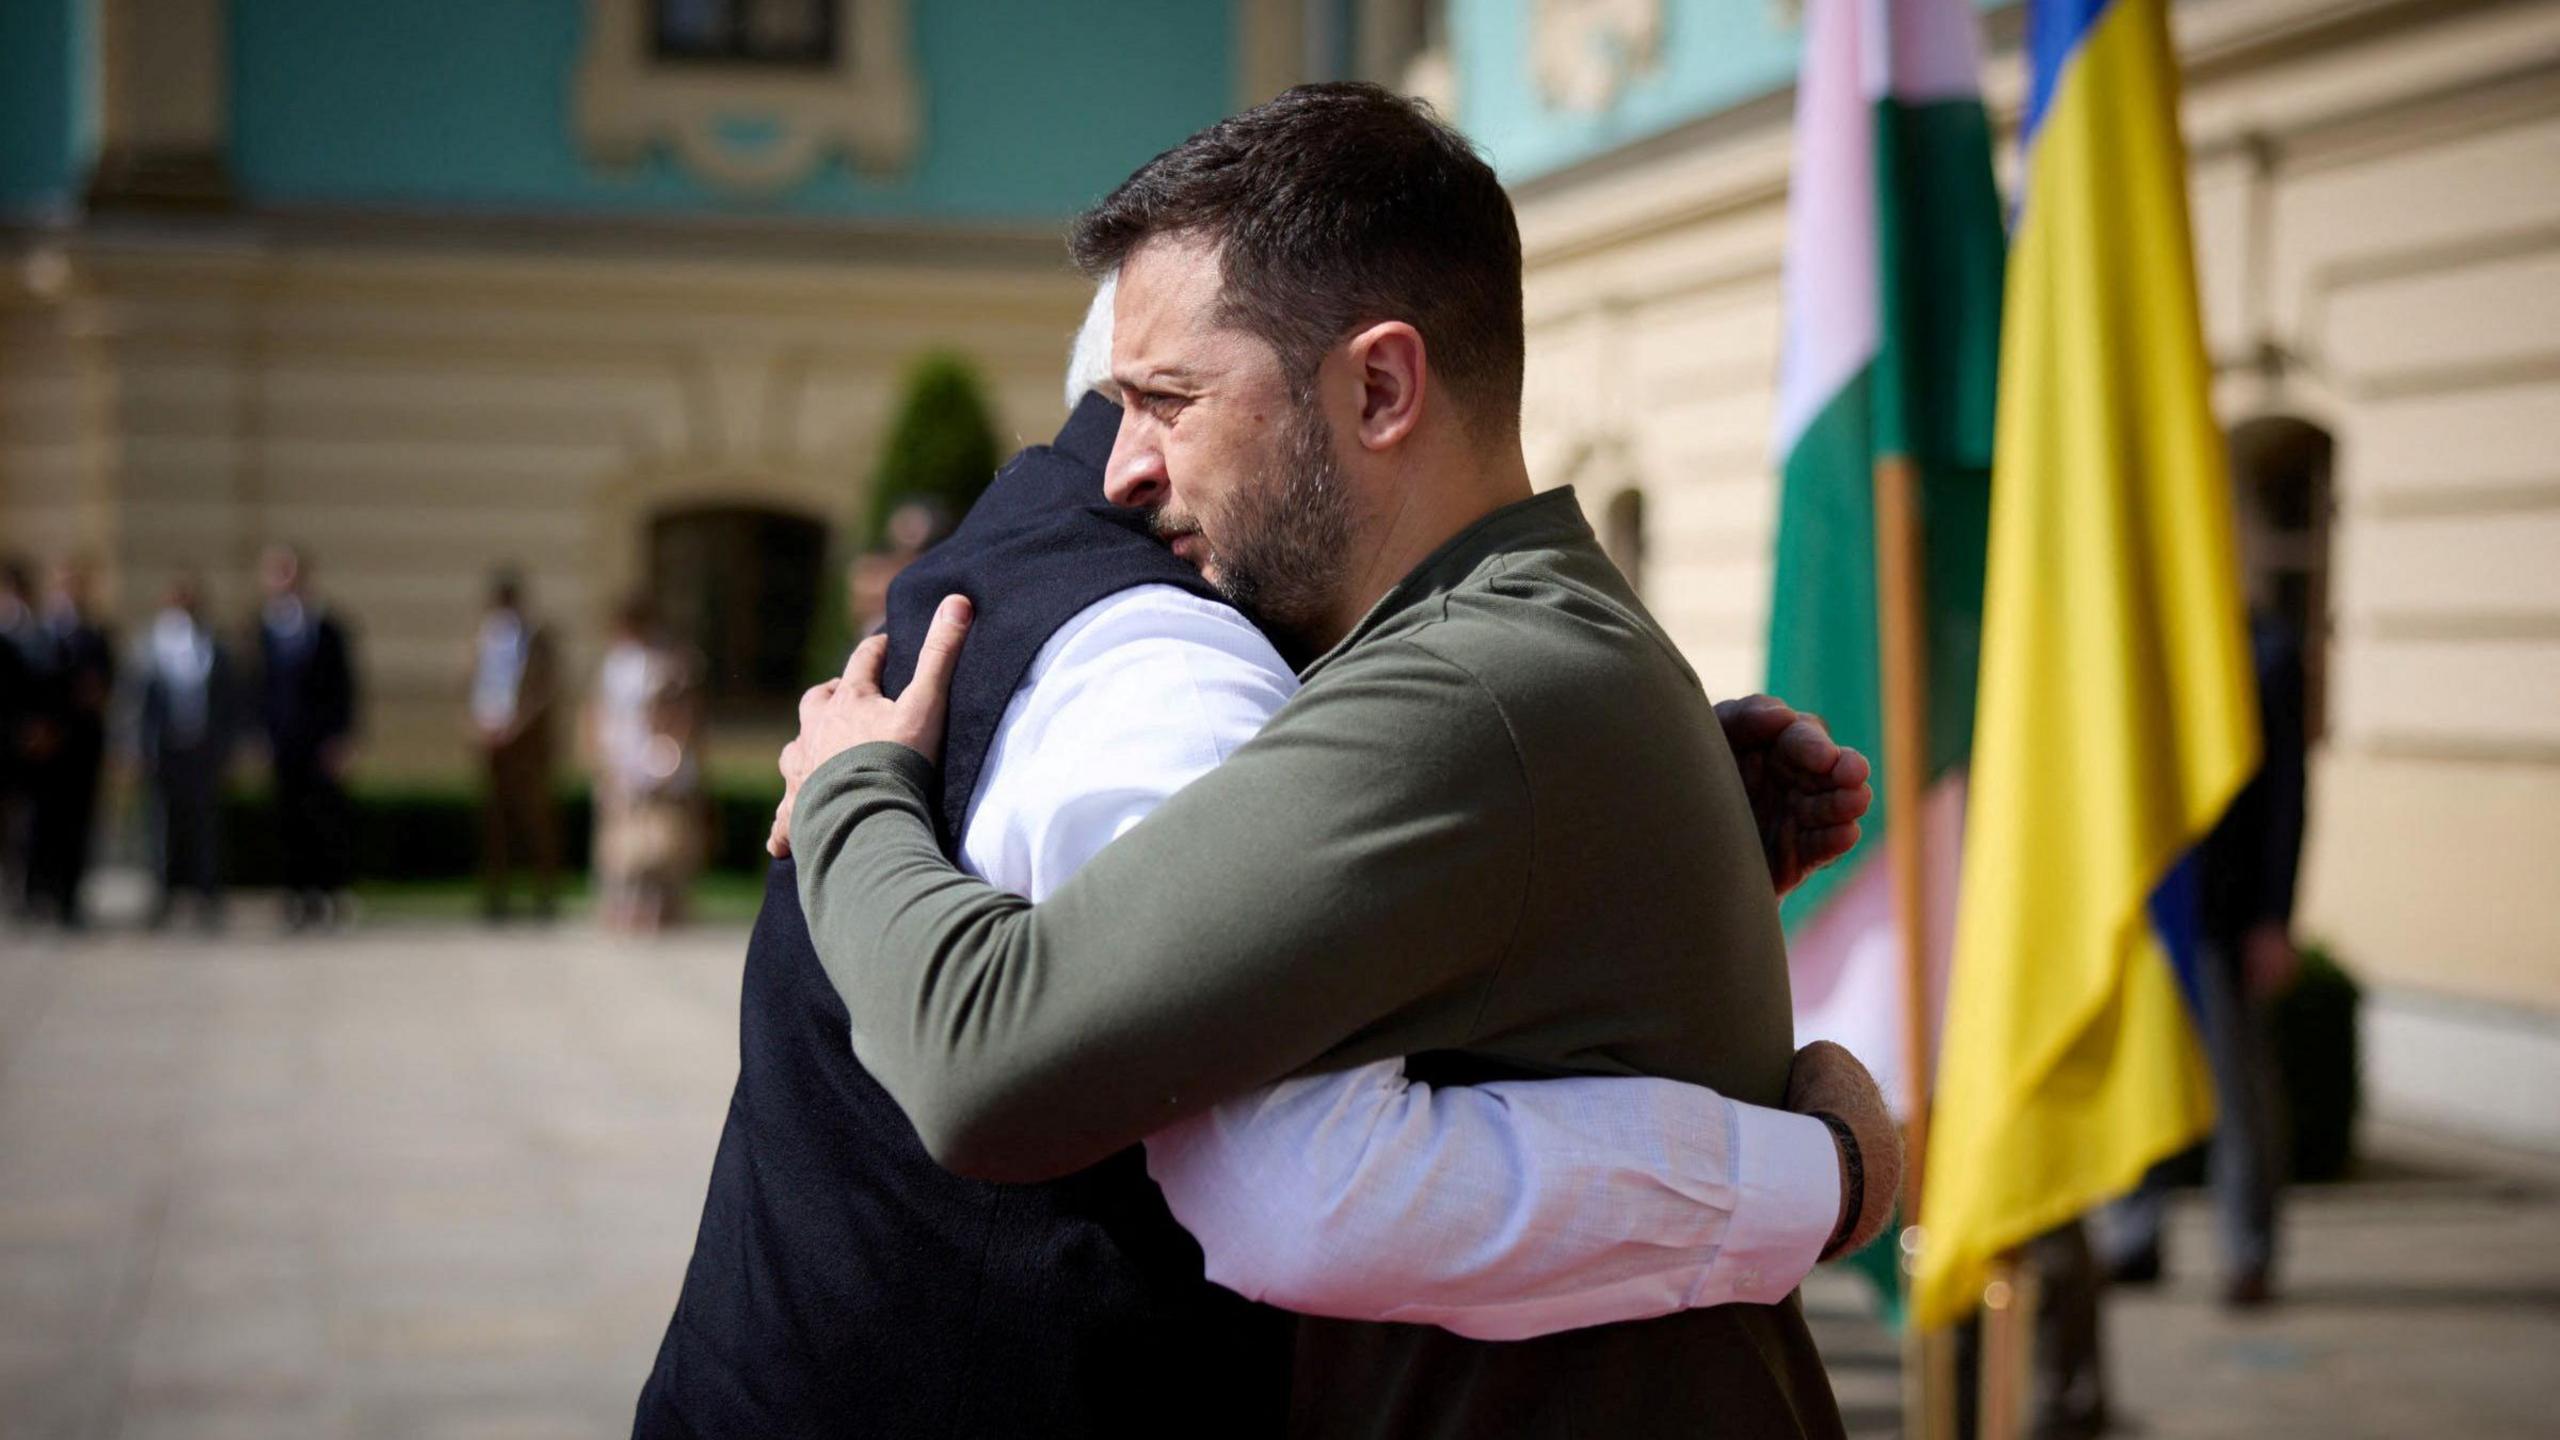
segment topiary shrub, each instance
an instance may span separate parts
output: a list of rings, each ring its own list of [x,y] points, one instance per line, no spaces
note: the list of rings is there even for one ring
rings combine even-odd
[[[2269,1007],[2268,1021],[2288,1125],[2292,1179],[2305,1182],[2331,1181],[2347,1175],[2353,1161],[2355,1124],[2361,1105],[2358,1019],[2361,989],[2323,946],[2313,944],[2302,946],[2302,963],[2294,984]]]
[[[991,480],[999,461],[997,436],[976,370],[965,359],[947,352],[922,356],[906,374],[898,413],[873,479],[872,494],[859,542],[865,549],[881,543],[889,517],[900,504],[913,498],[935,502],[955,517],[965,512]]]
[[[999,464],[998,439],[977,371],[966,359],[950,352],[933,352],[915,360],[904,377],[897,411],[875,470],[864,515],[850,546],[838,549],[827,568],[818,617],[812,628],[808,666],[813,680],[838,673],[854,640],[844,577],[853,557],[883,545],[892,514],[910,501],[925,501],[956,522],[985,490]]]

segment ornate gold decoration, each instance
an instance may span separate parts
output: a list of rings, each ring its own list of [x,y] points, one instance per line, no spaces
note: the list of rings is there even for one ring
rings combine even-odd
[[[1537,0],[1534,11],[1533,69],[1540,92],[1551,108],[1594,113],[1612,105],[1631,79],[1659,65],[1664,18],[1662,0]]]
[[[908,0],[842,0],[833,63],[801,67],[666,60],[653,53],[650,0],[590,0],[588,33],[576,80],[573,120],[588,152],[609,164],[636,165],[654,145],[667,144],[687,169],[713,184],[744,195],[771,195],[808,178],[831,154],[844,153],[858,168],[877,174],[905,168],[921,143],[921,84],[913,63]],[[747,147],[732,142],[722,131],[739,124],[771,128],[771,138]]]

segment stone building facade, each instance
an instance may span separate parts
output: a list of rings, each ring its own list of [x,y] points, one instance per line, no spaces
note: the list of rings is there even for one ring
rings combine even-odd
[[[2279,585],[2309,614],[2316,741],[2299,929],[2334,949],[2369,989],[2365,1033],[2368,1084],[2380,1109],[2560,1148],[2560,931],[2560,633],[2560,5],[2366,0],[2192,0],[2175,8],[2207,339],[2239,479],[2288,489],[2293,515]],[[1642,560],[1646,598],[1719,694],[1761,684],[1776,495],[1770,449],[1792,92],[1751,75],[1752,37],[1715,36],[1731,65],[1679,54],[1684,29],[1785,27],[1781,6],[1744,18],[1679,5],[1530,7],[1588,13],[1575,34],[1622,62],[1614,83],[1585,81],[1580,111],[1538,97],[1537,68],[1501,47],[1555,34],[1488,26],[1454,37],[1458,111],[1509,166],[1528,259],[1529,455],[1543,483],[1575,483],[1597,526]],[[1988,6],[1986,95],[2010,171],[2024,81],[2018,8]],[[1683,82],[1705,96],[1688,116],[1618,139]]]
[[[1056,244],[1063,218],[1165,143],[1298,77],[1360,74],[1431,96],[1483,144],[1516,192],[1528,258],[1529,458],[1543,484],[1571,483],[1713,690],[1760,685],[1775,497],[1770,443],[1797,22],[1791,0],[1164,0],[1146,13],[1015,0],[873,0],[671,7],[770,19],[785,53],[817,14],[855,42],[833,86],[726,58],[593,53],[599,36],[647,33],[646,0],[455,0],[436,7],[350,7],[319,0],[27,0],[0,21],[0,549],[99,556],[130,624],[174,567],[206,570],[227,613],[246,615],[250,555],[270,537],[310,546],[322,588],[365,624],[372,775],[455,773],[462,647],[487,567],[513,561],[590,657],[616,594],[651,582],[666,527],[721,514],[839,535],[857,509],[899,368],[925,348],[959,349],[987,375],[1005,440],[1043,437],[1057,420],[1060,359],[1084,293]],[[2301,922],[2369,982],[2368,1071],[2382,1108],[2560,1147],[2560,813],[2560,4],[2552,0],[2187,0],[2176,7],[2206,329],[2240,470],[2293,496],[2285,591],[2311,620],[2318,737]],[[1989,3],[1987,95],[2005,147],[2022,99],[2019,7]],[[737,762],[755,763],[770,735],[733,727]]]

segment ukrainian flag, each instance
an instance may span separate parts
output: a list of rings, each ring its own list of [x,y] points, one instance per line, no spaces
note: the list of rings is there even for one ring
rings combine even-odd
[[[2257,729],[2221,432],[2210,408],[2186,204],[2186,173],[2164,0],[2030,0],[2027,13],[2032,82],[2024,130],[2025,162],[2005,288],[1977,712],[1957,933],[1920,1220],[1924,1229],[1913,1311],[1925,1329],[1969,1316],[1995,1256],[2131,1187],[2151,1163],[2190,1144],[2210,1127],[2212,1098],[2194,1011],[2192,889],[2177,872],[2257,764]]]

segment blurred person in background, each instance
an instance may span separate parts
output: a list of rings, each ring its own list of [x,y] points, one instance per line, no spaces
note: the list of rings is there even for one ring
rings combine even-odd
[[[21,912],[26,904],[27,857],[31,767],[25,752],[37,708],[38,619],[32,575],[24,561],[12,556],[0,562],[0,892],[11,915]]]
[[[851,637],[857,641],[875,631],[885,620],[890,585],[911,563],[950,534],[955,520],[943,507],[929,500],[915,499],[900,504],[889,514],[880,544],[856,557],[846,570]]]
[[[615,932],[645,934],[681,921],[703,845],[697,749],[700,729],[698,666],[690,654],[664,640],[647,598],[635,596],[622,603],[589,706],[586,731],[594,781],[596,825],[595,851],[603,925]]]
[[[2205,1149],[2224,1253],[2224,1301],[2235,1309],[2257,1308],[2273,1299],[2277,1224],[2284,1158],[2266,1044],[2264,1007],[2292,984],[2300,964],[2290,927],[2306,818],[2307,732],[2303,638],[2274,602],[2270,551],[2278,535],[2264,487],[2243,484],[2235,508],[2250,597],[2251,649],[2260,702],[2262,761],[2197,855],[2202,929],[2198,975],[2205,1045],[2215,1087],[2217,1125]],[[2163,1231],[2174,1161],[2155,1169],[2136,1191],[2109,1209],[2104,1234],[2106,1268],[2116,1284],[2155,1284],[2164,1273]]]
[[[205,619],[201,583],[194,575],[175,579],[140,648],[135,742],[148,787],[159,887],[150,922],[157,929],[171,921],[181,894],[192,893],[197,898],[199,922],[207,929],[218,928],[221,918],[220,799],[236,736],[241,700],[235,661]]]
[[[352,641],[345,623],[307,595],[308,566],[302,553],[289,545],[271,545],[260,558],[260,578],[265,597],[259,620],[260,709],[272,764],[288,929],[297,931],[345,919],[350,914],[345,892],[351,876],[352,821],[344,782],[355,739],[358,696]]]
[[[29,909],[73,931],[84,927],[81,891],[89,864],[106,738],[107,709],[115,674],[115,648],[109,634],[91,618],[91,574],[85,561],[72,558],[55,566],[35,629],[34,720],[28,731],[32,808],[27,881]]]
[[[468,729],[488,785],[483,804],[483,913],[492,924],[508,917],[514,874],[519,867],[530,868],[536,917],[548,920],[555,911],[558,881],[558,827],[552,784],[554,761],[553,711],[558,687],[554,645],[548,629],[527,612],[522,577],[512,569],[502,569],[491,577],[487,608],[476,633],[468,698]]]

